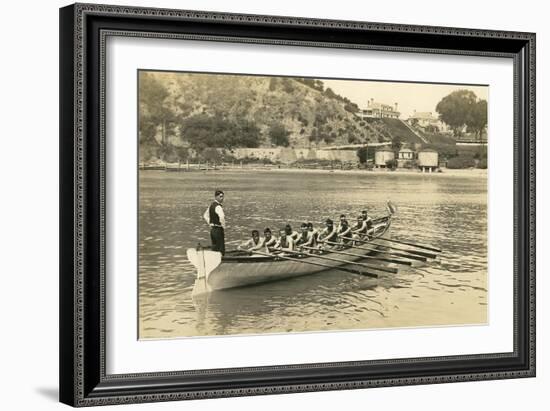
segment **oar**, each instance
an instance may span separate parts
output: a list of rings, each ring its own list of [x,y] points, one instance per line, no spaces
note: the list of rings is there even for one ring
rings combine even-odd
[[[364,244],[368,244],[380,246],[388,248],[413,254],[422,256],[428,258],[432,258],[432,259],[436,257],[436,254],[429,253],[421,251],[406,249],[408,248],[403,248],[399,247],[391,246],[374,242],[374,241],[379,239],[368,240],[370,241],[368,241],[355,239],[347,237],[341,237],[343,238],[351,241],[355,241]]]
[[[390,249],[408,253],[421,256],[428,258],[433,259],[437,257],[437,254],[429,253],[422,251],[414,250],[406,248],[392,246],[386,245],[388,244],[373,242],[371,240],[371,244],[383,247]]]
[[[371,259],[398,264],[407,265],[412,265],[412,262],[408,261],[385,258],[376,257],[376,256],[356,254],[343,251],[339,250],[338,251],[334,250],[329,251],[333,253],[345,255],[352,256],[364,259]],[[301,247],[310,250],[318,250],[312,247],[303,246]],[[334,242],[326,241],[325,243],[333,245],[340,245]]]
[[[404,254],[386,251],[381,250],[376,248],[377,247],[367,247],[355,245],[349,245],[350,247],[355,248],[361,250],[373,251],[377,253],[378,254],[382,254],[395,257],[400,257],[418,261],[425,262],[428,260],[426,259],[428,258],[409,254]]]
[[[285,256],[281,255],[276,255],[276,256],[256,250],[251,253],[253,253],[265,256],[274,257],[281,259],[313,265],[341,271],[354,274],[357,274],[373,278],[378,278],[378,274],[363,271],[342,267],[335,267],[325,264],[317,262],[307,261],[303,259],[298,259]]]
[[[420,243],[407,242],[395,239],[381,238],[378,240],[385,240],[383,241],[393,242],[401,244],[407,245],[432,251],[439,253],[443,250],[439,248],[431,245],[420,244]]]
[[[398,272],[396,268],[376,266],[363,263],[357,262],[348,261],[331,257],[325,255],[311,254],[310,257],[314,258],[318,258],[337,262],[348,265],[355,265],[360,266],[371,269],[374,269],[394,274]],[[303,255],[303,253],[292,251],[285,250],[284,252],[294,254]],[[327,252],[331,252],[328,249]]]

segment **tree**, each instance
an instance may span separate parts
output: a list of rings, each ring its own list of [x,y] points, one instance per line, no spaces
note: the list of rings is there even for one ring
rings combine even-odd
[[[337,96],[331,88],[327,88],[326,90],[325,88],[324,94],[329,98],[336,98],[340,96]]]
[[[313,128],[310,135],[308,136],[308,140],[311,142],[316,143],[318,142],[319,136],[318,130],[317,128]]]
[[[288,147],[290,143],[289,140],[289,136],[290,134],[282,124],[279,123],[272,125],[268,133],[271,142],[276,146],[281,146]]]
[[[231,121],[220,116],[210,116],[206,114],[200,114],[189,117],[182,122],[180,128],[181,137],[189,142],[192,147],[198,151],[203,151],[206,147],[215,148],[222,148],[231,149],[235,147],[258,147],[260,142],[261,134],[259,128],[253,123],[246,120]]]
[[[245,147],[254,148],[259,146],[261,141],[261,132],[255,123],[248,121],[244,119],[240,119],[235,122],[236,133],[235,144],[238,146]]]
[[[477,103],[477,98],[474,92],[470,90],[456,90],[445,97],[436,105],[436,110],[439,114],[441,120],[447,124],[453,130],[453,134],[458,137],[462,134],[462,130],[467,124],[471,115],[473,106]]]
[[[314,85],[313,87],[317,90],[323,92],[324,88],[324,83],[320,80],[314,80]]]
[[[358,158],[360,163],[363,164],[367,162],[368,154],[368,150],[366,146],[365,147],[361,147],[357,150],[356,154]]]
[[[349,144],[354,144],[359,142],[360,141],[358,137],[354,134],[349,134],[347,140]]]
[[[359,110],[359,108],[357,104],[355,103],[347,103],[344,105],[344,109],[349,112],[352,113],[357,113]]]
[[[396,136],[392,138],[391,146],[392,150],[397,154],[401,149],[403,145],[402,140],[400,136]]]
[[[276,90],[277,84],[277,78],[273,77],[271,77],[269,83],[269,91],[273,91]]]
[[[291,93],[294,91],[294,87],[292,83],[292,80],[288,78],[282,78],[281,81],[283,88],[283,90],[287,93]]]
[[[142,72],[139,78],[139,127],[141,142],[147,141],[156,143],[154,140],[158,128],[162,126],[163,140],[168,132],[173,132],[174,122],[178,119],[171,107],[169,99],[170,95],[163,82],[152,73]]]
[[[476,136],[480,141],[483,132],[487,124],[487,100],[479,100],[472,106],[466,123],[469,131],[474,132]]]

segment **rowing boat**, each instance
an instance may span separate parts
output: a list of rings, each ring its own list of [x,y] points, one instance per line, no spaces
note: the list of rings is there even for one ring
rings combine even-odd
[[[362,251],[360,256],[354,254],[346,255],[331,253],[329,249],[321,255],[309,254],[294,255],[290,258],[279,257],[275,255],[262,255],[239,251],[229,252],[222,257],[221,253],[203,248],[199,247],[187,249],[187,257],[197,270],[197,277],[193,290],[193,296],[215,291],[287,279],[317,273],[346,265],[360,260],[365,256],[373,254],[376,250]],[[389,215],[373,220],[373,239],[380,239],[388,236],[392,218],[391,212]],[[332,259],[325,258],[332,255],[339,257]],[[343,250],[349,247],[343,246]]]

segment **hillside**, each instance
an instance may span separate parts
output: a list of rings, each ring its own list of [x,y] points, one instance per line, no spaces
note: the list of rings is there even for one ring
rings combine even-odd
[[[140,132],[141,154],[151,157],[160,156],[160,152],[175,148],[178,153],[183,148],[193,148],[199,151],[209,147],[270,147],[276,145],[285,145],[293,147],[302,147],[334,145],[391,140],[391,134],[383,135],[370,129],[352,113],[358,109],[355,104],[323,87],[322,81],[296,78],[182,73],[142,72],[140,76]]]
[[[385,125],[391,134],[396,137],[400,138],[402,142],[412,144],[421,144],[425,142],[420,138],[412,131],[399,119],[384,118],[380,120],[385,124]]]
[[[419,130],[416,130],[431,144],[441,144],[454,145],[456,144],[456,140],[450,136],[445,134],[437,133],[430,133]]]

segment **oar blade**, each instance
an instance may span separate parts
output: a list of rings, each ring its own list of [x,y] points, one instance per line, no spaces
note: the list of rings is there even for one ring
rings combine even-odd
[[[406,265],[411,266],[413,262],[409,261],[397,259],[393,259],[380,257],[373,257],[373,259],[374,259],[385,262],[402,265]]]
[[[370,242],[370,244],[379,247],[383,247],[392,250],[397,250],[402,253],[404,252],[409,254],[421,256],[427,258],[433,259],[437,257],[437,255],[432,253],[428,253],[428,252],[409,249],[408,248],[391,246],[387,244],[376,242]]]
[[[415,247],[438,253],[442,253],[442,249],[438,247],[432,246],[434,245],[423,244],[411,241],[407,241],[399,239],[397,239],[381,238],[381,240],[407,245],[414,247]]]

